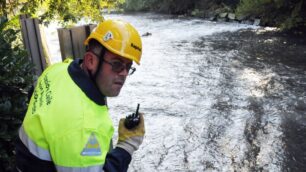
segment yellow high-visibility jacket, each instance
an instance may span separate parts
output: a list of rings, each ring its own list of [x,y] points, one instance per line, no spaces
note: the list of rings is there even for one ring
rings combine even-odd
[[[40,77],[31,99],[27,112],[22,125],[19,131],[19,138],[30,154],[43,161],[51,161],[57,171],[101,171],[106,162],[106,157],[109,150],[110,143],[114,130],[113,125],[108,113],[105,96],[102,95],[90,79],[79,67],[80,60],[71,63],[71,60],[56,64],[46,69]],[[131,159],[127,152],[120,150],[115,153],[119,158],[128,156],[127,160],[123,160],[125,164],[121,168],[126,170]]]

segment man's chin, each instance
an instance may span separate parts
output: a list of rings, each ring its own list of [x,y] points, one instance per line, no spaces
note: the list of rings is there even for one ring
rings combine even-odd
[[[106,95],[106,97],[115,97],[119,95],[119,93],[117,94]]]
[[[114,91],[110,92],[104,96],[108,97],[115,97],[119,95],[120,91],[119,89],[118,91]]]

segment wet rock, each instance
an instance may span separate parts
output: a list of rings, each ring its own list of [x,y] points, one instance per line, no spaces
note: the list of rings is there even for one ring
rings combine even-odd
[[[236,16],[236,18],[238,21],[242,21],[246,19],[247,17],[248,16],[240,15],[238,16]]]
[[[253,25],[258,26],[260,25],[260,21],[262,20],[259,19],[255,19]]]
[[[216,21],[216,17],[214,16],[208,18],[210,19],[208,20],[212,21]]]
[[[211,21],[216,21],[217,17],[217,15],[213,12],[210,11],[206,13],[206,17]]]
[[[235,20],[236,17],[234,13],[230,13],[229,12],[228,17],[230,20]]]
[[[192,11],[191,14],[193,16],[198,16],[200,12],[199,9],[196,9]]]
[[[220,13],[219,16],[221,18],[226,18],[228,14],[229,13]]]
[[[153,34],[149,32],[145,32],[147,33],[142,34],[142,37],[151,36]]]

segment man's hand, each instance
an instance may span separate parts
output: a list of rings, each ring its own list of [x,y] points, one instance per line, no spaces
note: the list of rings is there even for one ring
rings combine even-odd
[[[132,155],[134,151],[135,151],[138,149],[142,142],[144,137],[145,131],[144,122],[144,118],[142,113],[139,113],[140,117],[140,121],[138,125],[134,128],[130,129],[130,130],[125,127],[124,122],[125,118],[120,119],[119,126],[119,131],[118,129],[119,134],[119,138],[118,140],[117,147],[123,148],[124,149]]]

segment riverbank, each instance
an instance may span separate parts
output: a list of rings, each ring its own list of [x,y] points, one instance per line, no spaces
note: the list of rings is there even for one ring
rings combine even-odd
[[[266,27],[270,27],[261,23],[261,20],[258,18],[245,18],[237,17],[234,13],[230,12],[226,12],[218,13],[217,14],[218,10],[217,11],[213,13],[208,11],[207,13],[196,11],[195,13],[175,14],[166,14],[162,12],[154,12],[139,10],[141,11],[125,11],[122,9],[118,10],[108,10],[104,11],[104,14],[113,14],[130,15],[134,15],[153,14],[168,15],[172,17],[172,18],[183,19],[201,19],[210,21],[215,22],[220,22],[237,23],[256,26]],[[274,33],[284,37],[292,37],[293,39],[297,39],[306,40],[306,30],[299,28],[288,30],[283,30],[279,28],[275,27],[271,27],[273,30]]]
[[[207,0],[189,1],[181,1],[177,0],[167,1],[163,0],[159,1],[151,0],[127,0],[120,7],[127,11],[155,12],[165,14],[171,14],[181,16],[190,16],[197,17],[214,21],[224,21],[237,22],[245,24],[251,24],[267,27],[275,27],[292,32],[296,34],[305,34],[306,28],[306,2],[289,0],[270,1],[262,0],[255,1],[249,0],[225,0],[211,1]]]

